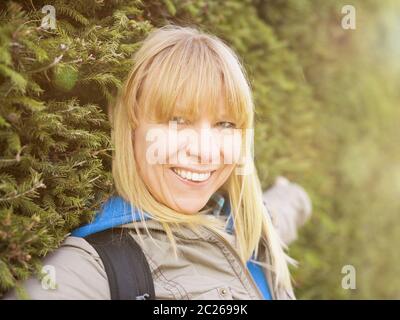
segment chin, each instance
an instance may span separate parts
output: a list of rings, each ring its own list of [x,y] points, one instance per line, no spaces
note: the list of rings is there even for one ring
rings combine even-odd
[[[177,202],[178,209],[177,207],[176,209],[180,212],[181,212],[185,214],[195,214],[197,213],[206,205],[207,201],[203,202],[195,201],[191,201],[186,199],[186,200],[181,202]]]
[[[179,210],[179,212],[182,212],[184,214],[195,214],[199,212],[203,207],[201,206],[181,206]]]

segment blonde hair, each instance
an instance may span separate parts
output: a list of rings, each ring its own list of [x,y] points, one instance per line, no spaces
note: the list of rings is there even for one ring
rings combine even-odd
[[[254,107],[249,84],[244,69],[234,52],[217,37],[201,32],[195,28],[167,25],[150,33],[134,56],[134,65],[118,97],[112,115],[114,152],[112,170],[116,189],[119,195],[134,206],[147,213],[155,220],[160,222],[165,230],[175,250],[176,246],[171,227],[185,225],[194,230],[201,226],[208,227],[219,233],[221,226],[206,215],[198,214],[191,215],[179,213],[160,203],[151,195],[139,174],[135,159],[133,143],[126,143],[132,141],[133,133],[138,124],[139,112],[159,121],[167,122],[175,110],[178,99],[186,106],[187,116],[195,118],[201,108],[208,108],[208,112],[213,112],[214,104],[222,93],[225,104],[238,127],[245,129],[253,128]],[[223,187],[229,196],[239,256],[244,264],[252,257],[254,252],[257,257],[260,241],[264,241],[270,251],[271,267],[275,274],[275,286],[282,286],[287,289],[292,287],[287,263],[288,259],[283,250],[283,245],[275,231],[268,213],[263,204],[261,187],[254,167],[251,144],[244,142],[242,151],[253,170],[251,174],[239,175],[233,172]]]

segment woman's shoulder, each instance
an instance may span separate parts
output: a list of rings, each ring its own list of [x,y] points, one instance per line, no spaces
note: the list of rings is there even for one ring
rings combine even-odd
[[[41,279],[37,276],[33,276],[27,280],[21,285],[25,296],[29,299],[110,299],[109,287],[105,270],[100,258],[96,251],[85,239],[68,235],[60,247],[46,256],[42,263],[45,276]],[[16,299],[20,298],[14,289],[3,298],[7,299]]]

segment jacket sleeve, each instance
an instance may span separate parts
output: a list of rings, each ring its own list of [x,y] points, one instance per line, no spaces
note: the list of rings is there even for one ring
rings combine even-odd
[[[47,256],[43,261],[43,268],[46,272],[45,277],[39,280],[35,275],[23,283],[22,287],[28,299],[39,300],[98,299],[110,299],[110,295],[108,282],[104,267],[97,253],[93,247],[82,238],[72,237],[68,237],[59,248]],[[3,299],[10,300],[20,299],[14,288],[4,296]]]
[[[312,203],[307,193],[300,185],[296,184],[281,176],[278,176],[272,187],[267,190],[263,193],[263,200],[265,205],[271,216],[272,221],[278,232],[281,238],[286,245],[297,239],[297,233],[299,228],[304,225],[306,221],[310,218],[312,211]]]

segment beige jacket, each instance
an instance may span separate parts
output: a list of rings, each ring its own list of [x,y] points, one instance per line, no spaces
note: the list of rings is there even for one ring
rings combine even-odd
[[[240,260],[236,250],[234,236],[227,233],[218,234],[204,227],[197,233],[187,229],[173,230],[177,243],[179,257],[175,259],[171,246],[166,234],[159,223],[155,221],[147,221],[146,223],[152,235],[153,240],[147,235],[142,221],[124,225],[123,228],[132,228],[137,225],[142,236],[142,243],[134,230],[130,233],[141,246],[149,264],[155,287],[156,299],[174,299],[251,300],[263,299],[263,296],[246,267]],[[94,248],[82,238],[68,236],[60,248],[46,257],[43,264],[52,270],[51,278],[47,277],[41,281],[33,277],[24,283],[24,287],[31,299],[110,299],[110,293],[107,277],[103,264]],[[274,276],[272,272],[266,271],[266,276],[273,299],[294,299],[294,293],[281,288],[274,288],[273,284]],[[261,247],[261,255],[260,260],[269,264],[270,258],[268,251],[265,247]],[[13,291],[5,296],[6,299],[15,299],[17,294]],[[52,288],[51,281],[55,282],[56,286]]]

